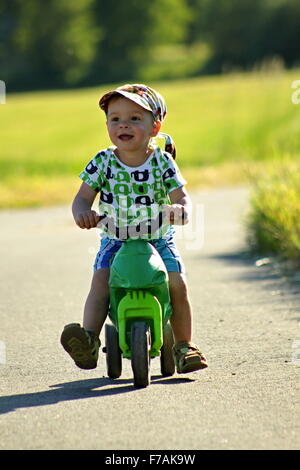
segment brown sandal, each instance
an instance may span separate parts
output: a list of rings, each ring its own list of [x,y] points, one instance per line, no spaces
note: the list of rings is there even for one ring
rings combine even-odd
[[[71,323],[73,324],[66,325],[61,336],[61,344],[71,357],[79,368],[86,369],[91,369],[96,368],[97,364],[100,341],[93,333],[86,330],[79,325],[81,324]]]
[[[206,368],[208,365],[205,357],[199,349],[194,343],[190,342],[181,341],[173,346],[173,355],[177,370],[177,373],[187,373]]]

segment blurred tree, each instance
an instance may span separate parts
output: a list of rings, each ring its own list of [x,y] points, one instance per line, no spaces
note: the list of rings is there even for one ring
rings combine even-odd
[[[0,39],[2,43],[0,47],[0,70],[1,78],[7,83],[8,89],[20,88],[25,89],[52,87],[77,84],[87,76],[91,62],[96,51],[95,45],[100,31],[92,21],[90,8],[92,0],[77,0],[73,2],[66,0],[48,0],[44,2],[37,0],[0,0]]]
[[[187,41],[191,43],[200,40],[209,42],[212,52],[212,56],[206,67],[206,71],[213,72],[221,72],[224,68],[239,67],[249,68],[269,57],[280,56],[289,66],[300,60],[300,50],[298,46],[300,37],[300,4],[298,0],[187,0],[192,11],[194,20],[190,25]]]
[[[98,43],[98,50],[94,66],[94,78],[99,83],[126,80],[135,80],[138,76],[141,65],[150,58],[152,49],[158,44],[170,43],[182,40],[186,34],[189,11],[185,0],[153,0],[149,1],[133,0],[109,0],[95,0],[93,10],[97,23],[101,26],[103,34]]]
[[[225,69],[240,67],[249,68],[269,57],[280,56],[289,67],[300,62],[300,0],[99,0],[46,0],[0,0],[0,79],[6,82],[8,90],[63,87],[138,80],[144,67],[152,63],[161,64],[163,78],[168,76],[163,62],[155,61],[159,50],[177,52],[173,44],[182,43],[189,45],[199,42],[207,43],[211,53],[209,61],[198,73],[218,73]],[[171,44],[172,47],[159,48]],[[161,75],[155,73],[156,80]]]
[[[17,0],[0,0],[0,79],[5,80],[6,84],[10,84],[16,77],[20,76],[20,72],[25,69],[25,64],[22,58],[22,52],[18,50],[14,42],[14,35],[17,28],[18,18],[20,14],[20,2]]]
[[[292,66],[300,63],[300,58],[300,4],[299,0],[277,0],[272,6],[268,22],[262,34],[262,42],[264,46],[264,56],[281,56],[287,66]]]
[[[261,36],[264,26],[266,15],[265,0],[189,0],[190,4],[194,11],[196,20],[192,26],[189,35],[189,41],[202,40],[207,41],[210,45],[213,52],[213,55],[207,67],[209,71],[216,72],[221,72],[223,67],[240,66],[245,66],[251,63],[255,63],[260,54],[261,42]]]

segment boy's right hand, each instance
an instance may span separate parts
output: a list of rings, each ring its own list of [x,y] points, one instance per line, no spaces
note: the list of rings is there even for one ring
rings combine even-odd
[[[77,225],[82,229],[88,229],[96,227],[99,222],[100,218],[100,216],[95,211],[91,210],[87,210],[79,213],[74,216],[74,219]]]

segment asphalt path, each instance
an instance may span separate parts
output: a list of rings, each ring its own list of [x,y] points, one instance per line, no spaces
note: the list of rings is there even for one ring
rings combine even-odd
[[[89,288],[93,262],[98,246],[97,230],[83,231],[74,226],[69,207],[0,212],[0,241],[1,259],[0,282],[0,436],[0,449],[56,449],[147,450],[270,449],[300,449],[299,425],[300,299],[297,278],[292,286],[270,265],[256,266],[253,260],[246,257],[243,218],[248,205],[248,191],[243,188],[228,188],[193,193],[194,217],[189,229],[179,230],[177,242],[185,261],[194,314],[194,338],[208,358],[209,368],[199,372],[162,379],[158,357],[151,362],[152,385],[144,389],[133,389],[131,363],[124,359],[122,377],[114,381],[107,378],[104,353],[100,358],[97,369],[86,372],[75,367],[58,342],[64,324],[82,320],[82,307]]]

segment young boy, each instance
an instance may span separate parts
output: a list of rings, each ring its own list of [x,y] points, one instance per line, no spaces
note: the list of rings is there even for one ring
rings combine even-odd
[[[122,245],[122,240],[134,233],[149,240],[159,252],[167,268],[169,279],[170,298],[173,312],[170,320],[174,332],[175,344],[173,351],[178,373],[186,373],[207,367],[206,358],[192,341],[192,313],[182,261],[174,243],[174,229],[171,224],[187,224],[189,216],[191,203],[184,186],[185,182],[174,160],[175,148],[169,139],[167,148],[171,154],[154,145],[155,139],[161,136],[159,132],[166,113],[166,107],[163,97],[153,89],[144,85],[125,85],[107,93],[100,99],[99,106],[106,113],[108,134],[113,145],[99,152],[86,167],[80,176],[83,181],[73,203],[72,210],[76,224],[82,229],[89,229],[97,226],[100,220],[105,217],[107,223],[95,262],[91,288],[85,304],[83,320],[83,327],[74,323],[65,326],[61,336],[61,343],[79,368],[86,369],[96,368],[100,343],[99,336],[107,315],[109,303],[109,289],[108,285],[110,260]],[[164,223],[149,225],[155,207],[163,208]],[[99,204],[100,216],[91,209],[97,193],[100,193]]]

